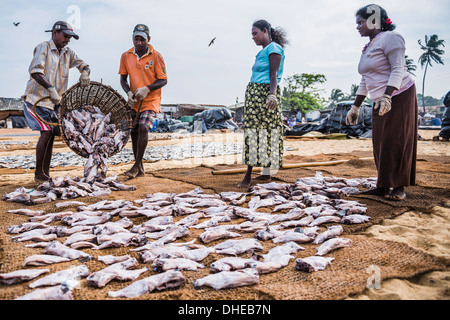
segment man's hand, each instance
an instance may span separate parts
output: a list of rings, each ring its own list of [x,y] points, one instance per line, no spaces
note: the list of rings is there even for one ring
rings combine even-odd
[[[147,96],[150,91],[150,90],[147,86],[143,86],[145,87],[138,88],[135,93],[135,97],[139,100],[143,100]]]
[[[377,101],[374,107],[374,108],[376,111],[379,107],[379,116],[382,116],[389,112],[391,110],[392,98],[390,95],[384,94],[377,100]]]
[[[81,87],[85,87],[89,86],[90,82],[90,78],[89,73],[88,71],[84,69],[81,73],[79,80],[80,84]]]
[[[55,87],[51,86],[52,87],[48,87],[49,94],[51,102],[56,105],[60,104],[61,100],[61,98],[58,93]]]
[[[359,112],[360,107],[358,107],[354,105],[352,105],[351,109],[347,112],[346,119],[346,125],[356,125],[358,120]]]
[[[128,100],[128,105],[132,108],[135,104],[137,101],[137,99],[133,98],[133,94],[134,95],[132,91],[131,90],[127,92]]]
[[[270,94],[267,99],[266,102],[266,106],[269,110],[273,110],[277,107],[278,103],[278,99],[277,101],[276,95]]]

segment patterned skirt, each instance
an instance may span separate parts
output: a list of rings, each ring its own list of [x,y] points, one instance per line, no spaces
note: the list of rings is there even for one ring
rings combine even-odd
[[[260,167],[264,167],[274,169],[281,169],[283,161],[283,126],[281,108],[281,98],[280,87],[277,87],[277,91],[278,107],[274,110],[267,109],[266,104],[266,100],[270,92],[270,84],[249,83],[246,90],[245,97],[244,126],[244,140],[243,163],[249,166]]]

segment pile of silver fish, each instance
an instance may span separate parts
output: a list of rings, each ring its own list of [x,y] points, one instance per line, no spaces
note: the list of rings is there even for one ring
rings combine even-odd
[[[109,290],[108,295],[115,298],[133,298],[159,290],[178,287],[188,282],[182,272],[195,271],[209,268],[209,275],[194,279],[192,284],[196,290],[206,285],[217,290],[257,284],[261,276],[286,268],[295,259],[295,270],[303,272],[315,272],[326,269],[336,259],[329,254],[338,249],[352,246],[352,239],[342,237],[344,224],[364,223],[370,220],[365,204],[343,198],[349,195],[358,193],[361,188],[374,188],[377,178],[350,179],[324,176],[318,171],[314,177],[300,178],[293,184],[270,182],[253,186],[245,192],[223,192],[216,194],[206,194],[200,187],[180,194],[156,192],[136,200],[103,200],[89,205],[79,201],[69,200],[56,203],[57,213],[26,209],[10,210],[9,213],[26,215],[29,221],[7,228],[13,242],[26,242],[25,246],[43,250],[23,260],[23,269],[0,275],[0,282],[6,285],[37,279],[28,286],[36,290],[16,299],[73,299],[72,290],[85,290],[76,284],[84,278],[88,286],[101,288],[116,280],[133,282],[129,285],[117,291]],[[87,259],[96,259],[107,266],[93,273],[84,266],[69,269],[42,276],[49,270],[34,267]],[[100,254],[104,248],[130,247],[129,254],[118,256]],[[316,255],[305,257],[297,257],[306,244],[315,245]],[[202,261],[212,253],[219,256],[208,266]],[[201,234],[187,241],[193,230],[201,230]],[[268,251],[264,245],[268,242],[277,244]],[[98,255],[84,253],[83,249],[88,249]],[[139,225],[133,222],[134,217],[139,217]],[[137,254],[138,258],[131,257],[131,253]]]
[[[68,176],[52,178],[48,181],[44,182],[35,189],[30,188],[20,187],[9,193],[5,193],[2,197],[2,201],[22,203],[28,205],[33,205],[51,202],[58,199],[65,200],[81,197],[85,197],[108,196],[113,191],[135,191],[136,187],[123,184],[117,177],[117,175],[112,175],[102,179],[95,177],[96,181],[90,180],[90,176],[81,178]],[[89,171],[95,174],[95,170]]]
[[[200,142],[191,144],[181,145],[150,146],[146,148],[143,160],[153,162],[163,160],[178,160],[192,158],[209,157],[223,155],[230,155],[242,153],[242,144],[234,143],[206,142]],[[35,155],[15,155],[11,156],[0,156],[0,167],[12,169],[22,169],[29,170],[35,168]],[[87,159],[72,152],[58,152],[53,154],[51,163],[51,167],[84,166]],[[131,148],[123,148],[122,150],[107,159],[108,165],[114,165],[122,163],[129,163],[134,161],[134,156]]]
[[[63,133],[71,149],[87,156],[88,159],[85,165],[84,176],[89,184],[96,180],[105,178],[108,170],[108,163],[107,159],[117,150],[123,149],[123,140],[126,134],[113,123],[110,123],[111,119],[111,113],[105,115],[97,106],[85,105],[83,107],[64,114],[62,121]]]

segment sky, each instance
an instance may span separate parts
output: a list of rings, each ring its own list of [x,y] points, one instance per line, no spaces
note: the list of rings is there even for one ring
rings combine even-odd
[[[80,39],[72,39],[69,45],[91,67],[91,79],[109,85],[121,94],[126,96],[120,85],[118,71],[121,54],[132,47],[132,30],[136,24],[143,23],[148,25],[151,33],[151,43],[163,56],[167,67],[168,83],[162,90],[162,104],[190,103],[195,104],[232,105],[237,101],[243,102],[246,87],[251,77],[251,70],[256,54],[263,48],[254,44],[251,35],[251,24],[258,19],[266,19],[275,27],[281,27],[286,31],[289,44],[285,49],[285,62],[283,79],[294,74],[305,73],[324,74],[327,80],[320,88],[322,97],[329,98],[332,89],[337,88],[348,94],[352,84],[359,84],[360,78],[357,68],[362,48],[369,40],[360,36],[356,29],[355,11],[371,2],[356,0],[256,0],[229,0],[225,1],[207,0],[127,0],[85,0],[81,1],[49,0],[0,0],[0,97],[19,98],[23,93],[29,77],[28,68],[36,45],[51,38],[49,33],[44,33],[58,20],[65,20],[72,24]],[[435,33],[445,41],[444,65],[433,64],[428,70],[425,86],[425,94],[441,99],[450,89],[450,0],[380,0],[375,3],[385,8],[400,34],[406,39],[406,55],[417,65],[416,78],[417,92],[422,93],[423,71],[417,59],[423,54],[417,41]],[[80,74],[78,70],[72,69],[69,75],[69,87],[77,82]],[[207,46],[213,38],[217,38],[212,46]],[[12,22],[21,22],[16,28]],[[280,87],[287,85],[282,79]]]

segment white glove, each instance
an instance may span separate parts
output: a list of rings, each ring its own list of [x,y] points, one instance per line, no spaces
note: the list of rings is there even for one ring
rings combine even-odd
[[[139,100],[143,100],[147,96],[150,91],[150,90],[147,86],[143,86],[145,87],[138,88],[135,93],[135,97]]]
[[[89,86],[90,82],[90,80],[89,73],[85,70],[84,69],[81,73],[79,80],[80,84],[81,87],[85,87]]]
[[[352,105],[351,109],[347,112],[346,119],[346,125],[356,125],[358,119],[360,107],[354,106],[356,105]]]
[[[375,110],[380,109],[379,112],[379,116],[382,116],[389,112],[391,110],[392,98],[392,97],[386,94],[383,94],[377,101],[374,107]]]
[[[58,93],[55,87],[52,86],[47,89],[49,92],[50,99],[52,103],[56,105],[60,104],[61,100],[61,98]]]
[[[277,101],[276,95],[270,94],[267,99],[266,102],[266,106],[269,110],[273,110],[277,107],[278,103],[278,99]]]
[[[133,93],[132,91],[128,91],[127,93],[128,99],[128,105],[131,107],[133,107],[137,101],[137,99],[133,98]]]

